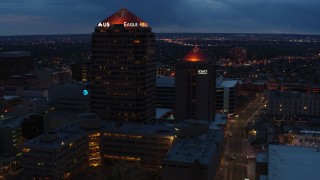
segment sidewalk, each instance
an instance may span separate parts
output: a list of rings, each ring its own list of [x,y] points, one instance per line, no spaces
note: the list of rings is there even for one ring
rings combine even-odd
[[[255,180],[255,159],[249,159],[247,169],[248,178],[251,180]]]

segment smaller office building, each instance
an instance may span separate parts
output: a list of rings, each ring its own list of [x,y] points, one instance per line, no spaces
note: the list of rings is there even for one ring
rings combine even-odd
[[[310,179],[318,179],[319,177],[320,156],[320,152],[317,148],[299,147],[295,146],[277,145],[269,145],[268,168],[268,180],[279,180],[288,179],[293,180]]]
[[[236,108],[236,88],[238,84],[238,80],[231,80],[223,79],[223,76],[221,76],[216,79],[216,94],[215,98],[216,106],[216,112],[230,113],[234,113]]]
[[[176,142],[167,155],[162,165],[162,180],[175,180],[179,179],[188,180],[211,180],[215,178],[217,171],[220,166],[220,161],[221,155],[223,151],[223,130],[209,130],[209,132],[199,136],[191,138],[182,138],[177,141]]]
[[[50,87],[48,91],[48,99],[49,103],[55,107],[56,109],[73,110],[77,110],[81,111],[90,112],[90,108],[91,91],[85,83],[70,83],[66,84],[61,84],[55,85]]]

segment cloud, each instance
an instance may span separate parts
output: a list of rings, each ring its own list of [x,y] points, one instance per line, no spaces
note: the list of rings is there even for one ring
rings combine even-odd
[[[96,24],[121,8],[125,7],[149,23],[156,32],[261,32],[266,33],[270,32],[293,33],[315,33],[320,34],[320,21],[317,20],[320,15],[318,8],[320,5],[320,1],[316,0],[215,0],[116,0],[39,0],[1,0],[0,5],[0,12],[10,17],[0,17],[1,24],[8,24],[14,22],[19,21],[19,17],[24,17],[26,21],[50,23],[50,29],[43,27],[45,26],[34,27],[34,32],[45,33],[50,33],[54,34],[57,28],[60,32],[65,30],[65,33],[90,33],[93,29]],[[87,32],[88,28],[92,30]]]
[[[15,24],[17,23],[22,24],[39,23],[42,22],[43,17],[37,16],[18,15],[12,14],[0,14],[0,23],[4,23]]]

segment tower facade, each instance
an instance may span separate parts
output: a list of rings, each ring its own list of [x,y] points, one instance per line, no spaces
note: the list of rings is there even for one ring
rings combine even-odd
[[[176,67],[175,88],[175,120],[179,121],[188,119],[213,120],[215,107],[214,105],[215,89],[215,72],[214,63],[199,47],[195,47],[183,57],[182,60],[177,61]]]
[[[123,8],[109,17],[99,23],[92,34],[92,56],[89,77],[91,89],[91,105],[92,111],[100,115],[102,119],[107,120],[146,123],[153,121],[155,118],[155,97],[156,77],[155,54],[155,35],[147,23],[126,9]]]

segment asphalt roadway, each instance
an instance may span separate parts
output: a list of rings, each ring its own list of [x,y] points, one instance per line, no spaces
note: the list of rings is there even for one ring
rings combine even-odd
[[[225,138],[225,146],[224,155],[222,159],[220,171],[219,172],[215,179],[222,180],[244,180],[247,178],[251,180],[255,178],[254,175],[253,167],[249,166],[249,164],[255,164],[248,161],[254,162],[254,159],[249,159],[249,153],[250,145],[248,141],[245,136],[245,127],[249,122],[254,122],[254,120],[259,111],[263,109],[266,102],[266,98],[264,94],[257,96],[257,97],[245,107],[240,110],[238,118],[229,118],[229,124],[227,127]]]

